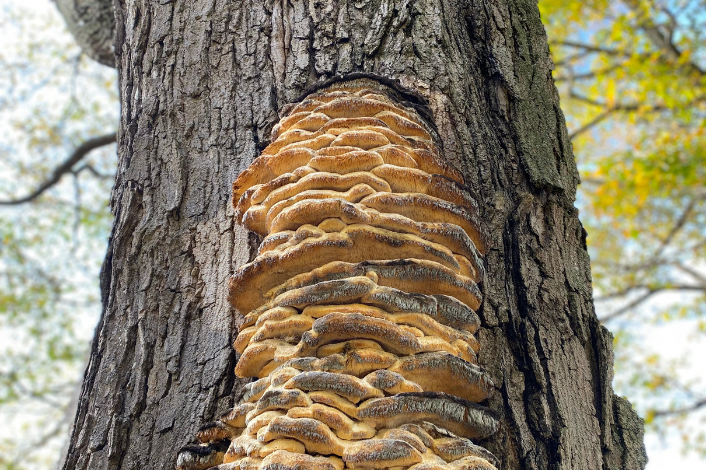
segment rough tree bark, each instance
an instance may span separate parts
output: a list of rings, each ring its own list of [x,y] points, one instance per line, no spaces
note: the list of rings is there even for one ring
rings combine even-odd
[[[57,7],[64,18],[66,25],[78,44],[88,56],[104,65],[115,67],[114,35],[115,31],[113,6],[111,0],[55,0]]]
[[[481,214],[491,241],[486,260],[485,301],[479,312],[482,319],[480,363],[489,371],[498,391],[488,405],[502,415],[500,431],[484,444],[502,460],[502,469],[641,469],[645,463],[641,423],[626,401],[612,394],[612,340],[594,314],[585,234],[573,205],[578,176],[551,72],[553,67],[536,3],[526,0],[306,0],[152,2],[145,0],[116,1],[116,54],[122,103],[118,173],[111,201],[115,223],[101,278],[104,310],[95,338],[64,468],[174,468],[177,452],[200,426],[231,407],[241,394],[242,382],[235,379],[234,318],[227,301],[228,280],[234,269],[255,256],[256,239],[235,225],[229,201],[231,181],[262,151],[282,106],[297,99],[309,85],[334,75],[362,71],[393,78],[424,95],[431,105],[448,160],[460,169],[479,200]]]

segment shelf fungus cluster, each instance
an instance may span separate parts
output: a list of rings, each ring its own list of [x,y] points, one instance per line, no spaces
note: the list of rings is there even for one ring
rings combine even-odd
[[[296,470],[391,469],[436,470],[495,470],[498,460],[488,451],[472,442],[492,435],[499,425],[495,413],[478,403],[487,399],[495,386],[477,363],[479,319],[475,312],[482,300],[478,285],[482,277],[485,242],[477,220],[476,203],[466,190],[460,173],[442,161],[425,123],[414,109],[400,105],[393,90],[362,80],[343,83],[310,95],[292,109],[273,130],[273,141],[234,184],[233,199],[239,222],[263,237],[256,259],[240,268],[230,281],[231,304],[244,316],[234,347],[240,355],[235,371],[238,377],[254,377],[238,405],[217,421],[199,430],[196,444],[182,448],[177,464],[180,469]]]

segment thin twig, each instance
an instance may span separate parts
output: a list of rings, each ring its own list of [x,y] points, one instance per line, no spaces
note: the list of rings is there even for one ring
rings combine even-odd
[[[84,158],[87,154],[96,149],[116,142],[116,133],[101,136],[90,139],[84,142],[74,150],[70,157],[53,171],[51,177],[44,182],[34,191],[27,196],[12,200],[0,200],[0,205],[17,205],[32,201],[59,182],[63,175],[70,173],[73,166]]]

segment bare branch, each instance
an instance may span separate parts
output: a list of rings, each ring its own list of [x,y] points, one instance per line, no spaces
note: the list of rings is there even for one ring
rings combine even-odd
[[[669,19],[669,23],[670,24],[666,25],[668,40],[670,44],[674,45],[674,42],[673,42],[676,29],[678,23],[676,15],[671,12],[668,8],[664,7],[660,7],[659,10],[666,14]]]
[[[65,414],[63,418],[57,422],[49,430],[42,434],[35,440],[26,442],[20,449],[20,450],[13,459],[10,467],[13,468],[16,466],[29,455],[44,446],[53,438],[61,434],[67,424],[69,418]],[[59,407],[62,408],[66,408],[66,405]]]
[[[621,290],[610,293],[594,298],[594,302],[608,301],[623,297],[634,291],[645,289],[654,293],[661,291],[668,290],[702,291],[706,289],[698,285],[682,284],[670,284],[668,285],[657,286],[639,285],[634,285]]]
[[[571,41],[560,41],[551,43],[553,44],[580,49],[588,52],[605,54],[607,55],[629,57],[634,54],[630,51],[625,51],[617,49],[610,48],[598,46],[590,44],[582,43]]]
[[[593,106],[604,108],[604,111],[593,119],[569,135],[570,139],[589,130],[607,118],[612,114],[616,112],[631,112],[641,110],[648,113],[655,112],[664,111],[669,108],[664,105],[645,105],[637,103],[629,104],[619,104],[609,105],[608,103],[583,96],[571,90],[569,97]],[[706,96],[702,95],[684,104],[687,106],[692,106],[705,100]]]
[[[674,238],[677,233],[684,227],[689,218],[691,214],[695,204],[695,200],[692,198],[682,214],[676,222],[672,228],[667,236],[663,239],[654,256],[655,257],[659,257],[664,250],[671,242]]]
[[[599,186],[605,184],[605,179],[603,178],[589,177],[585,177],[581,179],[581,184],[587,186]]]
[[[107,179],[113,176],[109,174],[105,174],[101,173],[95,169],[92,165],[88,164],[84,164],[71,172],[77,175],[84,171],[88,171],[95,177],[101,179]]]
[[[608,67],[601,69],[589,72],[577,74],[570,73],[570,77],[565,77],[561,76],[554,79],[555,82],[559,83],[564,81],[568,81],[581,80],[592,78],[603,75],[606,75],[615,70],[619,69],[625,65],[625,63],[619,63]]]
[[[600,322],[604,323],[611,320],[623,315],[639,305],[643,303],[657,293],[664,289],[658,288],[649,290],[644,294],[635,299],[626,305],[607,315],[598,319]]]
[[[686,273],[695,279],[703,286],[704,290],[706,290],[706,276],[705,276],[694,269],[677,262],[672,264],[678,269]]]
[[[686,407],[669,410],[657,410],[652,413],[654,417],[661,417],[670,416],[689,413],[697,410],[706,406],[706,399],[695,402],[695,403],[691,405]]]
[[[590,130],[597,125],[603,121],[617,110],[610,108],[604,112],[600,114],[590,121],[569,134],[569,139],[571,140],[577,136]]]
[[[612,263],[600,263],[611,267],[622,272],[631,272],[647,270],[660,266],[664,266],[671,265],[685,272],[698,280],[698,282],[706,288],[706,278],[700,277],[699,273],[693,271],[677,262],[670,261],[663,256],[664,251],[672,242],[679,231],[681,231],[688,221],[693,212],[694,207],[699,198],[692,198],[687,206],[670,230],[666,237],[662,238],[658,238],[660,244],[649,259],[637,264]]]
[[[600,301],[613,299],[627,295],[630,291],[638,289],[647,289],[647,292],[641,295],[624,306],[600,318],[599,321],[604,323],[623,315],[643,303],[656,294],[664,291],[671,290],[704,291],[704,287],[691,285],[667,285],[657,287],[637,286],[631,287],[622,291],[595,298],[595,301]]]
[[[597,100],[581,95],[572,90],[570,93],[570,98],[578,100],[590,105],[600,107],[606,108],[613,111],[635,111],[642,107],[649,110],[655,111],[663,109],[665,108],[657,105],[650,107],[637,103],[631,104],[618,104],[610,105],[606,102]]]
[[[116,142],[116,133],[112,133],[90,139],[84,142],[78,147],[74,151],[68,159],[54,170],[51,176],[34,191],[28,195],[19,199],[9,200],[0,200],[0,205],[17,205],[32,201],[59,182],[63,175],[72,171],[72,167],[92,151],[96,149]]]
[[[561,60],[559,60],[554,64],[558,67],[562,66],[573,61],[578,60],[584,58],[592,53],[591,51],[582,51],[575,54],[570,55]]]

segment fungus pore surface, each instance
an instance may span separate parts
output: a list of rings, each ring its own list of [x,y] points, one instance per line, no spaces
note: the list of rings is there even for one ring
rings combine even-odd
[[[233,202],[238,223],[263,237],[257,257],[237,271],[230,281],[230,302],[243,319],[234,346],[240,356],[234,373],[240,377],[253,377],[238,405],[218,420],[201,428],[194,442],[179,451],[178,470],[233,469],[243,470],[362,469],[461,470],[496,469],[498,459],[473,441],[493,435],[499,425],[495,413],[482,405],[494,390],[493,382],[477,364],[479,319],[475,312],[482,300],[483,254],[487,246],[477,219],[476,204],[458,171],[445,163],[427,125],[414,108],[403,105],[397,92],[366,78],[336,84],[312,94],[291,109],[273,129],[271,145],[233,183]]]

